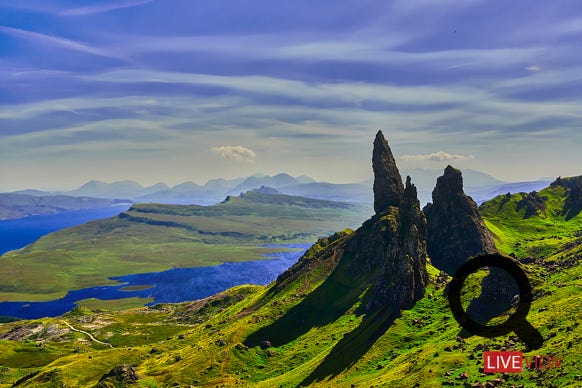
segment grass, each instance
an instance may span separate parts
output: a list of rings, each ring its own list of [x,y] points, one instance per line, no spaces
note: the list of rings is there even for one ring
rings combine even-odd
[[[545,209],[527,217],[526,210],[518,205],[526,197],[525,193],[514,194],[509,197],[499,196],[481,205],[480,211],[488,227],[496,237],[496,244],[499,249],[507,254],[513,254],[519,257],[548,257],[568,244],[577,245],[580,241],[582,226],[582,217],[578,216],[568,220],[563,212],[566,190],[560,186],[550,186],[540,191],[537,196],[545,198]]]
[[[266,296],[269,288],[255,286],[241,286],[202,302],[135,309],[114,313],[82,311],[68,319],[71,324],[113,344],[115,349],[106,349],[94,343],[83,343],[78,351],[68,342],[55,342],[41,352],[33,343],[22,345],[13,341],[0,341],[0,349],[13,348],[8,358],[0,357],[2,364],[11,363],[10,376],[16,377],[27,371],[40,369],[44,373],[59,369],[59,380],[71,386],[91,385],[116,365],[134,363],[143,382],[159,387],[175,382],[185,385],[207,386],[243,384],[258,386],[296,386],[313,373],[339,342],[361,325],[363,316],[354,314],[359,302],[355,303],[345,314],[320,326],[315,326],[292,340],[267,349],[256,346],[247,348],[241,343],[251,334],[277,320],[292,309],[302,298],[292,299],[293,291],[272,298],[255,312],[247,315],[241,314]],[[312,382],[312,386],[415,386],[439,386],[450,383],[460,385],[459,375],[467,371],[469,383],[490,381],[501,377],[497,375],[484,375],[480,370],[484,349],[498,350],[502,348],[524,350],[524,345],[512,334],[494,339],[485,339],[465,334],[452,318],[447,304],[444,284],[436,282],[437,270],[429,266],[431,281],[425,296],[411,310],[405,311],[369,349],[362,357],[355,358],[350,366],[339,373]],[[528,371],[518,375],[510,375],[509,382],[514,385],[537,386],[565,386],[575,381],[582,358],[582,345],[578,323],[582,298],[582,269],[579,265],[549,277],[542,296],[534,301],[528,319],[542,334],[546,340],[542,348],[526,355],[564,354],[564,364],[561,369],[542,372]],[[297,291],[304,284],[299,280],[289,287]],[[43,325],[58,324],[58,319],[44,319]],[[2,326],[1,333],[19,323],[9,323]],[[28,356],[34,365],[31,369],[23,362]],[[468,278],[470,288],[479,280]],[[82,334],[67,334],[82,339]],[[311,285],[310,290],[318,287],[320,283]]]
[[[138,307],[142,307],[149,303],[153,302],[155,300],[152,298],[146,298],[132,297],[128,298],[113,300],[103,300],[96,298],[91,298],[82,300],[75,302],[79,307],[84,307],[93,310],[116,311],[126,310]]]

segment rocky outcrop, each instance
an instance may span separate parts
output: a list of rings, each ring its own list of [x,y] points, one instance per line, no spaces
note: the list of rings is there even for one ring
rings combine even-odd
[[[298,278],[300,274],[312,271],[315,264],[319,272],[330,273],[329,278],[347,286],[370,290],[368,301],[365,308],[368,312],[383,308],[388,308],[395,312],[411,307],[423,296],[427,281],[426,262],[426,242],[427,234],[426,219],[421,211],[416,188],[408,177],[404,189],[398,170],[387,143],[381,131],[376,135],[373,153],[373,161],[376,194],[384,194],[377,197],[376,208],[380,213],[375,215],[354,232],[342,232],[321,240],[310,249],[298,263],[278,278],[273,290],[279,290]],[[382,187],[383,191],[377,191],[376,187]]]
[[[400,205],[400,200],[404,191],[404,187],[402,183],[402,179],[396,165],[395,161],[388,143],[384,137],[382,131],[379,130],[374,141],[374,146],[372,158],[372,163],[374,175],[374,182],[373,186],[374,196],[374,207],[376,214],[387,211],[390,206],[397,207]]]
[[[535,215],[541,215],[545,213],[546,209],[546,205],[545,201],[549,198],[543,196],[539,196],[539,195],[535,190],[530,193],[524,193],[522,198],[519,202],[518,200],[516,209],[519,210],[524,209],[524,218],[529,218]]]
[[[95,388],[100,388],[115,387],[120,385],[120,384],[124,386],[135,383],[139,380],[139,377],[134,369],[131,365],[126,364],[115,367],[101,377]]]
[[[413,276],[411,300],[415,300],[419,299],[423,296],[428,277],[426,270],[427,252],[427,222],[425,216],[421,210],[416,187],[411,182],[411,178],[407,176],[405,191],[399,208],[400,216],[400,222],[399,235],[400,243],[406,256],[410,259],[412,259],[410,263]]]
[[[582,210],[582,176],[576,176],[578,177],[563,178],[559,178],[550,185],[554,187],[557,186],[561,186],[568,190],[568,194],[564,203],[564,206],[562,214],[565,215],[568,220],[573,218],[577,216]]]
[[[492,235],[486,227],[474,201],[463,193],[463,182],[461,172],[448,165],[443,176],[439,177],[433,193],[433,203],[426,206],[424,212],[427,218],[428,230],[427,249],[433,264],[453,276],[462,264],[471,257],[487,253],[493,253],[497,251],[495,247]],[[514,298],[518,293],[517,285],[510,275],[500,268],[491,268],[489,274],[483,280],[481,284],[481,293],[478,298],[472,300],[467,309],[467,314],[473,319],[480,322],[485,322],[511,308]],[[522,205],[526,209],[526,214],[530,215],[543,210],[539,205],[538,196],[532,192],[524,201]]]
[[[376,215],[362,225],[347,243],[344,255],[352,259],[348,265],[348,272],[357,277],[361,274],[372,280],[371,297],[366,307],[368,311],[383,307],[389,307],[396,311],[412,307],[416,301],[423,296],[427,280],[426,265],[426,220],[420,209],[416,188],[408,176],[405,188],[391,151],[381,131],[375,137],[372,160],[373,164],[375,204]]]
[[[517,301],[516,297],[520,294],[517,284],[510,274],[499,268],[493,267],[489,269],[489,274],[482,279],[481,286],[481,293],[478,298],[471,300],[466,313],[474,320],[478,322],[485,323],[490,319],[500,315],[516,305]]]
[[[492,237],[479,214],[476,203],[464,193],[462,175],[460,171],[450,166],[447,166],[442,177],[438,177],[436,186],[432,193],[433,203],[427,204],[423,210],[427,220],[427,248],[428,254],[434,266],[452,275],[470,257],[486,253],[497,252]]]
[[[303,295],[301,301],[275,322],[250,335],[245,341],[245,346],[258,346],[262,341],[269,340],[276,347],[294,340],[314,327],[322,327],[344,315],[348,310],[357,308],[357,314],[366,314],[359,329],[350,334],[337,348],[337,352],[351,354],[356,360],[365,347],[370,345],[400,314],[401,310],[410,308],[423,297],[428,279],[426,267],[426,220],[420,208],[416,188],[408,177],[404,188],[389,148],[380,131],[376,137],[373,155],[377,213],[354,232],[346,231],[320,241],[304,254],[297,264],[280,276],[264,297],[251,307],[250,312],[259,309],[276,293],[293,291],[293,295]],[[325,367],[336,368],[341,364],[331,362]],[[362,338],[366,338],[366,344],[357,345]],[[367,333],[362,337],[358,337],[359,330]],[[359,339],[350,342],[351,335]],[[314,282],[318,287],[309,288]]]
[[[377,228],[376,233],[356,233],[353,246],[348,247],[348,252],[354,248],[353,254],[357,255],[360,249],[367,256],[361,261],[354,261],[354,266],[366,261],[373,265],[377,265],[381,270],[382,276],[375,282],[371,299],[366,307],[368,311],[388,306],[396,311],[411,308],[417,300],[423,297],[428,277],[426,269],[426,220],[420,209],[416,188],[408,176],[406,185],[397,211],[390,213],[386,216],[371,219],[373,230]],[[367,245],[376,246],[377,252],[363,248]],[[374,268],[368,268],[372,273]],[[358,241],[359,236],[363,241]],[[356,274],[358,269],[353,269]]]

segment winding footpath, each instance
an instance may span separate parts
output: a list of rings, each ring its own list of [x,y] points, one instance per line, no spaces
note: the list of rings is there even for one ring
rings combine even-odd
[[[61,322],[62,322],[66,325],[73,331],[81,333],[86,335],[93,341],[100,344],[105,345],[111,348],[113,348],[113,345],[110,344],[99,340],[97,339],[91,334],[85,331],[74,328],[73,326],[66,321],[65,320],[61,320]]]

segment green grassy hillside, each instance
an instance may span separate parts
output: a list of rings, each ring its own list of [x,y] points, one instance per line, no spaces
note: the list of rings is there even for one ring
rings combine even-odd
[[[563,185],[555,183],[537,193],[520,193],[512,195],[502,195],[484,203],[480,206],[480,211],[488,227],[495,234],[497,247],[504,252],[514,255],[519,258],[530,258],[530,262],[537,258],[548,258],[552,256],[568,258],[577,252],[582,242],[582,218],[580,213],[570,219],[570,214],[567,210],[566,204],[571,190]],[[580,178],[563,178],[562,182],[576,181]]]
[[[92,222],[53,233],[18,251],[9,252],[0,257],[0,301],[33,301],[57,299],[64,296],[68,290],[115,283],[108,277],[128,274],[161,271],[176,267],[190,267],[214,265],[227,261],[242,261],[262,259],[262,254],[276,251],[276,248],[263,248],[263,244],[278,243],[310,242],[344,228],[358,226],[370,215],[370,208],[343,203],[282,195],[272,195],[249,192],[242,197],[229,197],[222,203],[212,206],[195,206],[146,204],[136,205],[116,217]]]
[[[578,365],[582,362],[582,344],[579,332],[580,301],[582,297],[582,272],[579,266],[549,276],[550,287],[545,288],[533,305],[528,319],[547,338],[543,348],[526,354],[564,354],[563,368],[543,372],[527,371],[518,375],[485,375],[480,372],[483,350],[523,349],[521,342],[513,335],[490,340],[477,337],[467,337],[452,319],[444,293],[444,283],[437,278],[438,271],[431,269],[431,282],[426,297],[417,303],[412,310],[405,311],[383,335],[371,344],[366,344],[366,338],[354,338],[349,335],[358,330],[364,317],[357,314],[357,301],[344,315],[304,333],[288,343],[264,349],[260,346],[246,347],[243,343],[246,337],[280,318],[302,299],[301,295],[315,288],[319,283],[306,284],[306,279],[301,279],[255,311],[254,307],[268,292],[267,288],[251,286],[241,286],[204,301],[131,310],[118,313],[92,311],[80,309],[62,318],[75,328],[89,332],[98,339],[111,344],[113,348],[91,341],[87,335],[70,330],[61,319],[48,319],[3,325],[0,344],[2,371],[1,381],[8,384],[34,371],[40,371],[21,386],[55,386],[58,382],[70,386],[92,386],[117,365],[131,364],[137,373],[140,386],[161,387],[176,383],[186,386],[296,386],[308,378],[316,386],[415,386],[464,385],[459,376],[466,372],[470,383],[490,381],[496,386],[507,386],[500,379],[516,386],[571,386],[579,377]],[[333,371],[328,375],[318,373],[318,367],[346,336],[369,347],[362,357],[352,359],[349,353],[343,354],[350,364],[347,369]]]
[[[227,386],[292,387],[308,384],[323,387],[428,387],[451,386],[496,387],[565,387],[582,385],[582,331],[579,324],[582,313],[582,284],[581,247],[578,234],[582,213],[568,219],[558,213],[569,191],[554,187],[541,192],[546,210],[526,217],[518,203],[525,195],[509,196],[503,206],[501,196],[481,206],[488,225],[496,233],[499,250],[522,257],[534,289],[534,299],[528,320],[544,337],[544,345],[538,350],[524,352],[529,357],[535,355],[558,355],[564,358],[559,369],[525,371],[520,374],[482,374],[483,352],[487,350],[526,350],[525,344],[513,334],[493,339],[472,336],[462,330],[452,317],[446,298],[447,277],[431,266],[427,267],[430,280],[424,297],[381,332],[373,325],[392,311],[378,310],[368,317],[361,307],[365,302],[366,290],[359,290],[355,296],[341,290],[341,273],[330,276],[336,265],[335,251],[349,235],[349,231],[319,241],[288,274],[269,286],[240,286],[201,301],[134,309],[119,312],[78,309],[63,317],[1,324],[0,330],[0,383],[9,386],[18,380],[21,387],[54,386],[130,386],[153,387],[180,386],[222,387]],[[328,301],[328,307],[315,311],[308,310],[313,297]],[[479,277],[469,277],[466,290],[478,290]]]

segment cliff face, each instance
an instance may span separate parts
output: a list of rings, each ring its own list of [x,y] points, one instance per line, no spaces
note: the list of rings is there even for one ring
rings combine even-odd
[[[428,254],[435,266],[451,275],[470,257],[486,253],[497,252],[491,235],[479,214],[477,206],[473,200],[464,193],[462,175],[460,171],[448,165],[443,175],[437,179],[436,186],[432,194],[434,203],[426,205],[423,211],[426,216],[428,229],[427,238],[427,246]]]
[[[472,199],[464,194],[462,176],[460,171],[449,166],[444,170],[444,175],[438,178],[436,186],[433,192],[433,204],[428,204],[424,209],[428,222],[428,236],[427,243],[428,253],[435,267],[453,275],[462,264],[471,257],[483,254],[497,252],[491,233],[487,229],[475,203]],[[517,286],[511,276],[503,270],[498,268],[491,268],[488,275],[484,278],[481,285],[481,293],[478,298],[472,300],[467,309],[467,314],[476,321],[484,322],[502,313],[511,307],[514,296],[518,294]],[[533,212],[537,209],[532,206]]]
[[[416,301],[423,296],[427,280],[426,263],[426,220],[420,209],[416,188],[408,176],[405,188],[402,183],[401,178],[390,149],[381,131],[379,131],[374,142],[373,161],[375,202],[374,206],[377,214],[363,224],[346,245],[345,256],[351,259],[347,263],[347,272],[355,277],[368,276],[371,281],[371,295],[365,309],[369,311],[388,306],[395,311],[412,307]]]
[[[379,130],[374,141],[374,146],[372,158],[372,163],[374,174],[374,182],[373,186],[374,196],[374,207],[376,214],[386,211],[390,206],[397,207],[400,205],[400,200],[404,191],[401,177],[396,165],[395,161],[388,143],[384,137],[382,131]]]
[[[370,297],[366,307],[366,311],[374,311],[383,307],[390,307],[396,312],[402,309],[411,308],[417,300],[423,296],[427,280],[426,263],[426,221],[420,209],[415,187],[408,180],[407,185],[402,197],[398,208],[392,208],[371,218],[358,229],[347,244],[344,254],[347,260],[343,263],[346,267],[345,272],[356,278],[367,278],[371,287]]]
[[[578,177],[564,178],[559,178],[550,185],[553,186],[562,186],[568,191],[568,195],[565,200],[564,205],[563,213],[568,220],[573,218],[577,216],[582,210],[582,176],[576,176]]]

